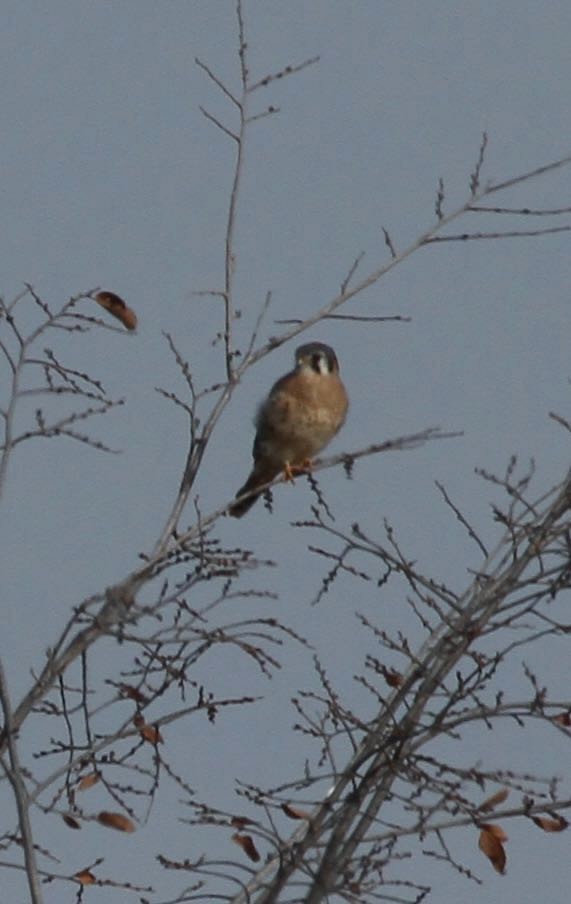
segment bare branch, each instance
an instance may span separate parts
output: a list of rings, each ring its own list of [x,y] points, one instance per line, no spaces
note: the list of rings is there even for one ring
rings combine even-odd
[[[223,92],[225,96],[229,98],[235,106],[239,109],[241,108],[240,102],[232,93],[219,77],[216,76],[209,66],[202,61],[197,57],[195,57],[195,62],[198,67],[202,69],[219,88]]]
[[[468,208],[468,212],[480,213],[478,212],[503,215],[526,216],[556,216],[571,213],[571,207],[555,208],[548,208],[536,209],[527,207],[521,208],[496,207],[479,204],[478,206],[472,206]]]
[[[568,226],[540,228],[531,230],[515,230],[500,232],[494,232],[464,233],[456,235],[436,236],[428,237],[424,243],[426,245],[431,244],[449,242],[461,242],[479,240],[494,240],[507,238],[536,237],[567,232],[571,231],[571,225]]]
[[[216,126],[225,134],[239,144],[240,139],[238,135],[225,126],[212,114],[203,107],[199,106],[201,112],[205,118]]]
[[[248,90],[251,93],[260,88],[265,87],[274,82],[282,79],[290,75],[298,73],[308,67],[316,64],[320,59],[319,55],[306,60],[299,64],[295,65],[289,65],[275,73],[267,75],[250,86]]]
[[[453,504],[444,487],[440,482],[435,481],[436,485],[443,497],[446,503],[452,510],[459,521],[466,529],[470,537],[474,540],[485,557],[488,557],[488,551],[481,540],[457,507]]]
[[[470,192],[472,197],[475,197],[480,187],[480,178],[482,167],[484,162],[485,154],[488,142],[488,137],[486,132],[483,132],[479,152],[478,159],[474,170],[470,177]]]
[[[384,322],[403,322],[407,323],[412,322],[412,317],[403,315],[384,315],[372,316],[353,314],[332,314],[323,316],[323,320],[332,320],[362,322],[373,322],[377,323]],[[305,322],[302,318],[287,318],[285,319],[277,319],[273,322],[281,325],[296,324],[301,324]]]
[[[4,719],[3,733],[6,739],[10,763],[9,767],[2,761],[3,768],[13,790],[17,808],[19,826],[22,837],[21,841],[23,849],[31,904],[42,904],[43,898],[40,885],[29,813],[29,801],[27,791],[22,776],[16,741],[16,732],[14,727],[7,683],[3,665],[0,660],[0,698]]]
[[[568,166],[571,162],[571,155],[567,155],[557,160],[525,172],[518,176],[505,180],[502,182],[489,184],[481,195],[481,197],[486,197],[490,195],[529,181],[536,178],[553,172],[561,168]]]

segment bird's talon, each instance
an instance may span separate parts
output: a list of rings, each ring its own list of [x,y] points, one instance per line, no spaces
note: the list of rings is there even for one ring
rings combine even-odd
[[[311,459],[305,458],[301,464],[297,465],[293,465],[288,462],[285,463],[283,471],[284,471],[284,481],[286,482],[295,483],[295,477],[303,474],[310,473],[312,469],[312,463]]]
[[[284,480],[286,482],[295,483],[295,477],[296,471],[295,467],[291,466],[289,462],[285,462],[283,470]]]

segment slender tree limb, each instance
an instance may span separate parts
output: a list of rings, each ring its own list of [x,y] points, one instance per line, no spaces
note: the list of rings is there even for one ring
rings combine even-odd
[[[29,800],[25,784],[22,777],[22,771],[19,759],[16,741],[16,732],[13,721],[8,688],[3,664],[0,660],[0,698],[4,719],[3,733],[6,739],[10,766],[4,765],[4,770],[13,790],[17,811],[29,891],[32,904],[42,904],[43,898],[39,878],[34,846],[32,829],[29,814]]]

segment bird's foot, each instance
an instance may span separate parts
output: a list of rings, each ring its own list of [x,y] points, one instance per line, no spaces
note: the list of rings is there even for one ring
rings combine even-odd
[[[286,462],[283,469],[284,481],[286,482],[295,483],[295,477],[312,471],[312,463],[310,459],[305,459],[300,465],[293,465],[288,462]]]

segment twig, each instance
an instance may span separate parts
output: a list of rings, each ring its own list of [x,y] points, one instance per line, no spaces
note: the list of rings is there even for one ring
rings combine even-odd
[[[351,314],[332,314],[323,316],[323,320],[357,321],[355,322],[412,322],[412,317],[403,315],[382,315],[374,316]],[[302,318],[286,318],[284,319],[275,319],[273,322],[280,325],[301,324],[305,322]]]
[[[206,119],[210,121],[229,137],[239,144],[241,138],[235,133],[231,130],[225,126],[212,114],[207,111],[203,106],[199,106],[200,111],[204,115]]]
[[[550,173],[571,163],[571,154],[549,164],[543,165],[527,171],[517,176],[498,183],[493,183],[488,185],[482,195],[484,197],[515,186],[524,182],[529,181],[539,176]]]
[[[479,204],[478,206],[470,206],[467,211],[477,213],[482,212],[502,215],[527,216],[554,216],[571,213],[571,207],[534,209],[526,207],[522,208],[515,208],[487,206]]]
[[[488,137],[486,132],[483,132],[478,157],[475,168],[470,177],[470,191],[472,198],[476,196],[480,186],[480,179],[481,171],[484,161],[485,154],[488,142]]]
[[[342,282],[340,287],[342,293],[346,291],[351,280],[358,268],[365,255],[365,252],[360,252],[355,259],[352,264],[346,276]]]
[[[42,904],[43,900],[38,873],[31,825],[29,817],[29,801],[27,791],[22,778],[22,772],[19,760],[16,742],[16,731],[14,727],[7,683],[3,664],[0,660],[0,700],[4,717],[4,725],[3,732],[6,740],[10,762],[9,768],[4,763],[4,769],[13,791],[18,813],[18,818],[29,890],[32,904]]]
[[[397,259],[398,255],[394,246],[390,235],[388,231],[385,227],[382,227],[384,237],[384,241],[390,253],[393,260]]]
[[[266,76],[251,85],[248,90],[250,94],[262,87],[265,87],[274,81],[279,80],[288,76],[299,72],[306,68],[315,64],[320,60],[319,55],[308,59],[301,63],[296,65],[289,65],[275,73]]]
[[[195,57],[195,64],[204,71],[219,88],[234,104],[240,110],[240,103],[237,99],[224,83],[213,72],[207,64],[206,64],[197,57]]]
[[[489,553],[485,546],[467,520],[457,507],[451,500],[444,486],[439,481],[435,481],[436,485],[443,497],[447,505],[451,508],[459,522],[465,527],[470,537],[474,540],[485,557],[487,557]]]
[[[440,236],[432,236],[427,238],[424,243],[425,245],[439,243],[449,242],[502,239],[507,238],[532,237],[568,232],[571,231],[571,225],[567,226],[553,227],[530,230],[516,230],[503,232],[473,233],[464,233],[456,235]]]

